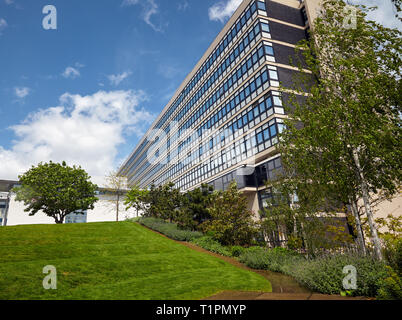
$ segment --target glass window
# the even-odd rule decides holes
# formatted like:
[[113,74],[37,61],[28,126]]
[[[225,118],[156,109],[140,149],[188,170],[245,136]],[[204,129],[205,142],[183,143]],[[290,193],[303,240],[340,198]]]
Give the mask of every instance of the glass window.
[[273,80],[278,80],[278,73],[276,71],[270,70],[269,71],[270,79]]
[[276,125],[274,125],[270,127],[270,132],[272,137],[275,137],[277,134]]
[[262,82],[265,83],[266,83],[268,79],[268,75],[266,70],[262,75]]
[[267,108],[268,109],[272,108],[272,98],[270,97],[268,97],[265,101]]
[[265,51],[267,55],[275,56],[274,55],[274,51],[272,46],[267,46],[266,44],[265,49]]
[[265,11],[266,10],[265,3],[258,1],[257,4],[258,9],[260,10],[264,10]]
[[256,90],[256,86],[254,81],[250,84],[250,88],[251,92],[254,92]]
[[246,19],[249,20],[251,16],[251,12],[250,9],[248,9],[245,15]]
[[253,111],[250,111],[248,114],[248,120],[251,121],[253,120],[254,116],[253,115]]
[[260,112],[261,113],[263,113],[265,110],[265,104],[263,101],[262,104],[261,102],[259,106]]
[[265,129],[263,133],[264,135],[264,139],[267,140],[270,138],[269,130],[267,128],[266,131]]
[[278,106],[282,106],[282,102],[281,98],[280,98],[276,96],[274,96],[274,104]]
[[248,85],[245,89],[245,95],[247,98],[250,94],[250,88]]
[[261,85],[261,77],[259,76],[256,80],[256,86],[258,89]]
[[267,32],[269,33],[270,31],[269,25],[265,23],[262,23],[261,25],[262,31]]
[[257,135],[257,143],[259,144],[263,143],[263,136],[262,132],[258,134]]

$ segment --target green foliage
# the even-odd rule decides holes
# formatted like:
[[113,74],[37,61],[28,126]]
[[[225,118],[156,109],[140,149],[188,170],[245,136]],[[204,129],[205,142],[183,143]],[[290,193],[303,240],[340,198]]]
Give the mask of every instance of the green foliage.
[[201,187],[187,192],[183,197],[182,205],[178,214],[176,217],[176,221],[181,228],[193,230],[198,229],[201,224],[211,218],[208,211],[208,206],[210,205],[213,187],[206,184],[203,184]]
[[252,243],[253,238],[256,234],[255,224],[253,220],[253,213],[247,209],[247,199],[239,191],[237,187],[236,182],[232,182],[229,187],[228,190],[215,192],[211,201],[211,204],[208,210],[212,218],[212,220],[206,222],[204,226],[206,232],[213,232],[214,238],[224,245],[248,245]]
[[164,185],[157,187],[155,185],[151,185],[150,189],[145,196],[144,201],[147,205],[146,212],[144,216],[158,218],[172,222],[176,220],[177,215],[178,215],[183,202],[183,196],[178,188],[174,188],[174,184],[170,182]]
[[145,203],[147,200],[148,194],[148,190],[144,190],[139,187],[138,185],[134,185],[126,195],[126,198],[124,203],[126,206],[126,210],[133,208],[135,209],[137,213],[137,218],[139,214],[139,211],[145,211]]
[[291,276],[291,267],[298,263],[302,263],[305,259],[301,256],[293,251],[283,248],[278,247],[273,249],[267,250],[260,248],[259,249],[247,250],[244,254],[240,256],[240,261],[252,268],[261,269],[265,269],[276,272],[280,272]]
[[360,296],[375,297],[380,287],[380,283],[387,277],[386,265],[370,257],[363,257],[358,255],[346,254],[342,255],[338,254],[331,256],[326,256],[307,261],[301,264],[294,265],[291,269],[291,275],[301,284],[314,291],[326,294],[338,294],[346,289],[343,288],[343,280],[346,276],[343,272],[343,268],[350,265],[355,267],[357,271],[357,289],[352,292],[354,296]]
[[[315,20],[310,39],[301,43],[299,47],[310,74],[300,67],[300,79],[295,81],[294,92],[299,94],[286,94],[285,107],[290,117],[285,120],[286,130],[280,135],[280,150],[290,193],[296,192],[299,198],[298,204],[307,216],[312,212],[334,211],[341,207],[355,203],[360,199],[364,200],[377,257],[381,258],[381,250],[373,219],[369,201],[369,194],[376,195],[381,191],[390,196],[398,192],[402,176],[402,155],[401,90],[400,90],[402,39],[400,31],[388,29],[372,21],[367,21],[365,10],[356,10],[356,28],[342,28],[345,18],[345,1],[333,0],[322,0],[323,13]],[[300,92],[310,93],[300,100]],[[311,82],[312,77],[320,81]]]
[[146,218],[141,218],[137,221],[141,224],[151,229],[159,232],[163,234],[172,239],[179,241],[191,241],[204,235],[200,232],[196,232],[187,230],[182,230],[178,229],[177,225],[173,223],[168,223],[161,219],[148,217]]
[[243,247],[239,246],[232,246],[231,248],[230,246],[231,256],[236,257],[240,257],[247,249]]
[[24,203],[26,207],[25,212],[29,212],[29,216],[34,216],[37,212],[42,211],[48,216],[54,218],[57,224],[62,224],[66,216],[71,213],[95,209],[94,205],[98,200],[94,194],[97,189],[96,185],[90,182],[90,176],[80,167],[68,167],[65,162],[61,164],[50,162],[48,163],[40,163],[37,167],[33,167],[18,178],[22,186],[12,189],[16,194],[16,200]]
[[378,291],[377,299],[382,300],[402,300],[402,279],[391,267],[387,266],[388,276],[384,280],[380,282],[380,287]]
[[221,245],[219,242],[208,236],[204,236],[202,237],[193,239],[191,242],[205,249],[206,250],[225,256],[229,256],[229,258],[232,254],[230,249],[226,247]]

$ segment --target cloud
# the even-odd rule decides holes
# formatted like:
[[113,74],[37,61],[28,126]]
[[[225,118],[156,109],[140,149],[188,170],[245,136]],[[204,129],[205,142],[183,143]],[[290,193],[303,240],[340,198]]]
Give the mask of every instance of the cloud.
[[209,19],[213,21],[219,21],[223,23],[228,17],[229,19],[243,1],[241,0],[227,0],[225,1],[221,1],[213,5],[213,6],[209,8]]
[[128,6],[141,5],[143,8],[143,14],[142,14],[144,22],[150,26],[154,31],[159,32],[163,32],[163,29],[161,25],[158,26],[151,21],[152,16],[153,16],[159,13],[159,7],[155,1],[156,0],[125,0],[122,2],[122,6]]
[[178,10],[183,12],[187,10],[189,6],[189,4],[187,0],[184,0],[184,1],[178,4]]
[[63,77],[68,79],[73,79],[77,78],[81,76],[81,74],[79,70],[80,69],[84,67],[85,66],[79,63],[75,63],[74,66],[75,67],[69,66],[68,66],[62,74]]
[[367,18],[375,21],[389,28],[396,28],[402,31],[402,22],[395,17],[397,12],[394,6],[391,2],[391,0],[384,1],[370,0],[351,0],[351,3],[355,5],[365,5],[366,7],[370,7],[377,6],[377,9],[368,13]]
[[4,2],[8,5],[10,5],[14,3],[14,0],[5,0]]
[[7,22],[4,18],[0,18],[0,35],[2,34],[2,30],[3,32],[7,27],[8,26]]
[[158,73],[162,75],[164,77],[168,79],[172,79],[182,74],[182,70],[179,68],[173,66],[165,65],[159,65],[158,68]]
[[108,75],[107,77],[109,80],[111,85],[116,86],[117,86],[124,80],[129,77],[132,73],[131,71],[127,71],[120,74],[114,75]]
[[30,94],[31,90],[30,88],[26,87],[15,87],[14,89],[14,93],[18,99],[23,99]]
[[33,165],[51,160],[57,162],[65,161],[70,165],[81,165],[93,177],[93,181],[101,184],[106,173],[117,168],[118,146],[125,142],[125,137],[133,133],[141,136],[155,116],[141,108],[140,104],[148,98],[143,91],[128,91],[98,91],[92,95],[84,96],[66,93],[60,97],[60,106],[40,110],[30,115],[21,123],[10,128],[14,133],[16,137],[10,149],[0,146],[0,177],[4,179],[15,179]]

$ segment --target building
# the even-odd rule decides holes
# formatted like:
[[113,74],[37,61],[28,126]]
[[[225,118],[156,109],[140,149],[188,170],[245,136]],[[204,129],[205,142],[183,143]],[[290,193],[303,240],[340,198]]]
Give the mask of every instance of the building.
[[[12,188],[19,185],[17,181],[12,181],[0,180],[0,226],[34,225],[35,224],[54,224],[55,220],[42,212],[38,212],[35,216],[31,216],[26,212],[24,210],[24,204],[15,200],[15,195],[12,191]],[[95,204],[94,210],[86,211],[82,213],[76,212],[65,217],[65,224],[72,223],[108,222],[116,221],[116,212],[114,204],[110,201],[115,201],[116,197],[109,191],[104,189],[100,189],[96,192],[99,200]],[[119,215],[119,220],[121,221],[127,218],[134,218],[136,215],[135,209],[131,209],[126,212],[123,204],[124,196],[120,202],[121,208]]]
[[287,98],[286,94],[279,91],[280,82],[285,86],[291,86],[293,74],[299,70],[290,64],[290,58],[295,58],[295,45],[306,37],[310,19],[314,18],[318,0],[268,0],[264,1],[244,0],[203,56],[175,93],[173,97],[127,160],[120,169],[120,174],[127,177],[129,185],[137,183],[143,188],[172,182],[184,192],[198,187],[203,183],[208,183],[221,190],[226,188],[232,180],[236,180],[240,189],[247,195],[250,209],[257,213],[264,203],[264,199],[270,198],[270,190],[265,187],[265,181],[273,177],[277,171],[281,171],[281,157],[274,148],[278,141],[278,134],[283,128],[283,120],[286,116],[283,107],[283,99]]

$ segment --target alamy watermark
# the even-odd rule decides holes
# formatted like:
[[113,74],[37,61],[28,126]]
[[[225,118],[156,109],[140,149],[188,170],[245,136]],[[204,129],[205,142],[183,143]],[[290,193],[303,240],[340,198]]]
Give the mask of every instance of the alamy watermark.
[[43,268],[43,273],[48,275],[43,279],[43,288],[46,290],[51,290],[49,289],[56,290],[57,288],[57,268],[51,265],[48,265]]
[[43,18],[42,23],[43,29],[48,30],[57,30],[57,10],[55,6],[53,5],[47,5],[43,7],[42,12],[44,14],[46,14],[47,15]]
[[347,275],[343,280],[343,286],[345,290],[356,290],[357,288],[357,270],[354,266],[350,265],[343,267],[343,273]]

